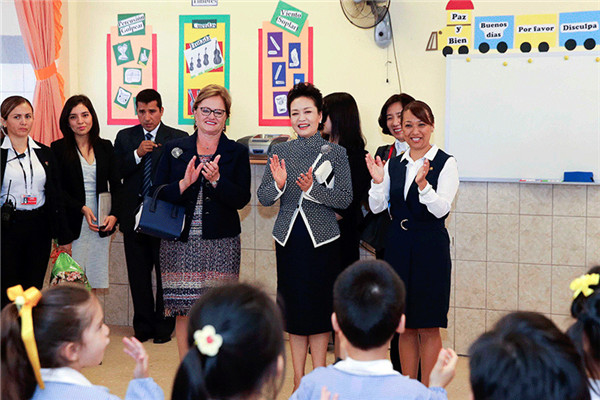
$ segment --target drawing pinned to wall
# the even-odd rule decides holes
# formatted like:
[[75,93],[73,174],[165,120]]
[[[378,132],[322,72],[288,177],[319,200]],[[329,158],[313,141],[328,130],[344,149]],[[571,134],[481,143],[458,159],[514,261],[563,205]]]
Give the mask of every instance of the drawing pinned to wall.
[[179,124],[194,125],[193,110],[193,102],[198,91],[206,85],[214,83],[229,88],[229,39],[230,19],[229,15],[213,15],[191,16],[187,15],[179,17],[180,49],[179,76],[179,111],[178,116]]
[[440,47],[444,56],[455,53],[462,54],[467,54],[475,49],[482,53],[486,53],[493,49],[501,53],[509,51],[525,53],[533,51],[542,52],[567,50],[571,51],[580,46],[587,50],[594,50],[600,43],[600,11],[587,11],[552,14],[491,16],[476,16],[473,24],[473,2],[469,0],[452,0],[447,3],[447,26],[438,31],[432,32],[425,51],[437,51]]
[[139,52],[137,63],[141,65],[146,66],[149,60],[149,57],[151,53],[150,49],[147,49],[142,47],[140,50],[140,54]]
[[271,23],[265,21],[259,31],[259,126],[290,126],[287,107],[287,93],[295,83],[307,81],[312,82],[313,76],[313,29],[307,24],[298,37],[275,26]]
[[138,123],[134,101],[132,101],[140,90],[148,88],[157,88],[157,43],[156,34],[152,34],[152,27],[147,25],[144,12],[135,14],[118,14],[117,19],[117,26],[111,27],[110,32],[107,36],[106,52],[107,56],[107,123],[111,125],[129,125]]
[[184,53],[185,57],[191,77],[193,78],[203,73],[211,71],[222,66],[223,64],[222,52],[216,38],[212,38],[208,35],[190,44],[190,47],[185,50]]

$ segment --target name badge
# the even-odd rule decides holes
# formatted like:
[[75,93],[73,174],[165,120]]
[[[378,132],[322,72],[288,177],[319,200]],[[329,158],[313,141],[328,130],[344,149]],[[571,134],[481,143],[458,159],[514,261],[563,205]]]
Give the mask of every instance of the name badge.
[[22,197],[21,205],[36,205],[37,203],[37,197],[30,195],[25,194]]

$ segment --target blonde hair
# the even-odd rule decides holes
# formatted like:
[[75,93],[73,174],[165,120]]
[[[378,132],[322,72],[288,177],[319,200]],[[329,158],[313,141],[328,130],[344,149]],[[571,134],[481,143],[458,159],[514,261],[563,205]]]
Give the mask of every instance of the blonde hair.
[[215,84],[209,84],[200,90],[196,98],[193,106],[193,110],[196,111],[200,103],[204,100],[211,97],[216,96],[220,96],[223,101],[225,105],[225,111],[228,119],[230,115],[231,101],[231,97],[228,91],[225,87]]

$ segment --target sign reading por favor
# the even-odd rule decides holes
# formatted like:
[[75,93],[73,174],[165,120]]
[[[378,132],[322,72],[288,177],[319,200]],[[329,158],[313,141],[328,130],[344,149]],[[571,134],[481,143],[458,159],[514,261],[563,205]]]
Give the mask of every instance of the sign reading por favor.
[[118,14],[117,19],[117,23],[119,32],[119,36],[136,35],[145,35],[145,25],[146,27],[145,13],[138,13],[136,14]]
[[282,29],[299,37],[302,31],[308,14],[280,0],[271,21],[272,24]]

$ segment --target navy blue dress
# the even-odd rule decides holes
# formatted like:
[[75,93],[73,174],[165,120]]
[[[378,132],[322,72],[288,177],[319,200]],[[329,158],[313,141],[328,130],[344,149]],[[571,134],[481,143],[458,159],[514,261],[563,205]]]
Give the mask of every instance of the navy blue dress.
[[[410,329],[447,327],[447,316],[449,304],[451,272],[450,239],[444,222],[448,214],[439,219],[428,211],[426,206],[419,201],[418,185],[413,181],[404,200],[404,191],[407,161],[398,156],[389,160],[390,190],[390,209],[393,220],[388,233],[385,256],[385,260],[389,262],[405,283],[407,293],[406,304],[406,327]],[[437,154],[430,162],[430,170],[427,175],[427,181],[437,190],[439,174],[450,156],[439,149]]]

